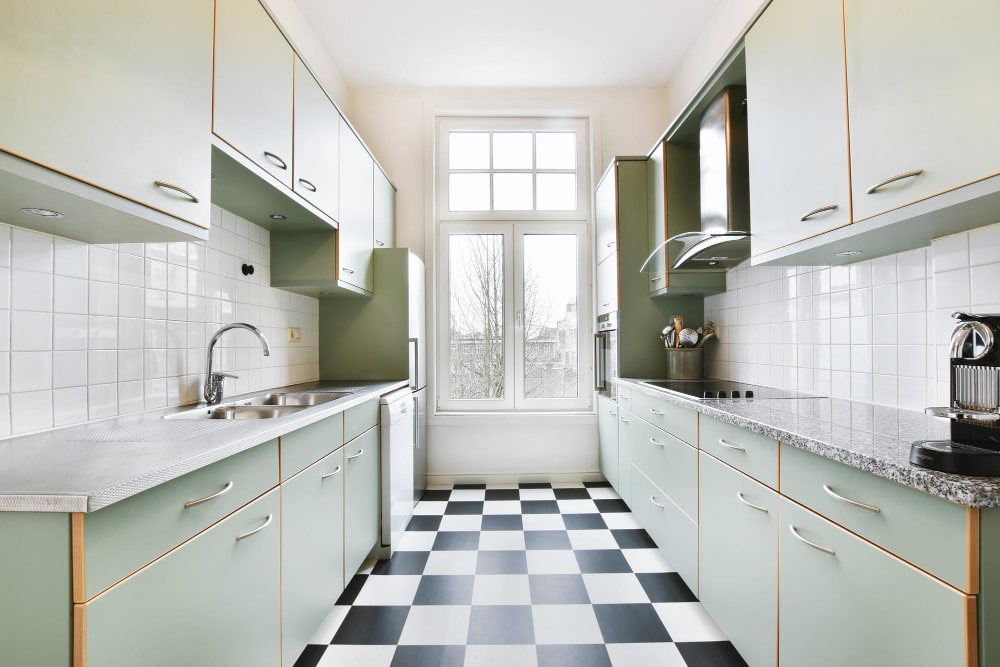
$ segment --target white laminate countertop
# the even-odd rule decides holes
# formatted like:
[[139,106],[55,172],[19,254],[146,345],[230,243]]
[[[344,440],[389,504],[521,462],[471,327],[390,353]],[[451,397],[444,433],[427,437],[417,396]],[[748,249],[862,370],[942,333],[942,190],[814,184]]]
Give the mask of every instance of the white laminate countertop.
[[191,405],[149,411],[0,441],[0,511],[92,512],[225,458],[407,385],[404,381],[312,382],[224,398],[224,404],[271,392],[312,390],[349,391],[352,395],[277,418],[260,420],[212,420],[162,419],[166,415],[193,409],[199,406]]
[[967,476],[940,472],[910,464],[909,459],[911,443],[920,440],[950,440],[949,422],[916,411],[836,398],[818,397],[796,399],[698,400],[646,384],[640,379],[617,379],[618,384],[696,411],[705,415],[799,448],[968,507],[1000,507],[1000,478]]

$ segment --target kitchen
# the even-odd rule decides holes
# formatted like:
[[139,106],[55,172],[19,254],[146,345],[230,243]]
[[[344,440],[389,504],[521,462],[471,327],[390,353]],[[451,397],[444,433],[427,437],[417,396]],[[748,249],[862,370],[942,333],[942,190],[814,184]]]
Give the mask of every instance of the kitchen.
[[[234,0],[188,3],[192,13],[164,11],[156,17],[161,34],[124,37],[117,21],[150,21],[150,15],[109,11],[81,32],[71,11],[42,20],[26,8],[0,30],[8,89],[22,91],[1,114],[0,258],[7,287],[0,290],[0,329],[8,352],[0,353],[0,429],[5,509],[32,509],[66,525],[34,536],[53,540],[34,549],[9,549],[7,571],[23,573],[25,554],[62,553],[51,565],[56,572],[80,546],[68,544],[88,525],[87,536],[100,536],[98,510],[146,489],[149,494],[184,479],[186,456],[201,455],[204,469],[266,449],[278,438],[274,483],[262,486],[259,503],[281,496],[280,520],[284,532],[290,486],[322,458],[341,455],[346,460],[323,469],[324,475],[340,466],[364,446],[354,447],[356,437],[377,437],[379,417],[369,398],[427,384],[426,479],[434,492],[454,484],[490,484],[508,487],[454,490],[456,496],[427,502],[591,502],[597,508],[620,496],[631,504],[638,523],[607,527],[613,531],[644,527],[690,590],[706,603],[686,638],[682,620],[669,625],[662,605],[690,603],[652,600],[673,640],[651,640],[653,653],[633,653],[640,642],[607,640],[608,626],[590,616],[596,635],[582,640],[544,635],[554,629],[533,624],[535,639],[515,643],[549,648],[518,652],[511,648],[511,664],[562,664],[584,658],[556,646],[608,647],[596,664],[628,664],[642,658],[677,664],[710,664],[684,652],[731,639],[749,664],[805,664],[796,650],[833,655],[829,664],[920,664],[887,638],[877,660],[872,637],[857,637],[858,654],[836,654],[824,634],[794,626],[794,614],[780,612],[802,602],[784,587],[756,591],[776,607],[773,613],[751,606],[768,625],[749,624],[751,633],[778,638],[763,651],[727,616],[727,595],[712,598],[710,543],[701,544],[703,563],[689,550],[716,533],[709,533],[709,469],[751,480],[782,507],[767,516],[799,511],[838,528],[892,563],[906,564],[898,586],[928,579],[950,607],[911,607],[933,615],[948,629],[943,660],[924,664],[992,664],[988,640],[992,575],[988,563],[995,533],[987,529],[996,503],[990,478],[934,476],[908,464],[908,442],[948,438],[948,422],[921,416],[925,407],[951,405],[952,312],[1000,313],[991,286],[995,284],[998,223],[992,124],[998,102],[988,86],[958,120],[951,100],[994,75],[997,48],[974,32],[963,34],[963,47],[918,61],[940,94],[928,95],[925,88],[901,81],[892,91],[920,103],[907,102],[901,138],[878,137],[878,115],[869,127],[855,112],[867,91],[878,88],[866,81],[856,96],[851,73],[873,53],[861,49],[872,38],[859,23],[857,51],[848,49],[832,94],[828,78],[816,75],[834,53],[845,54],[840,2],[802,10],[805,18],[781,2],[723,0],[692,11],[690,36],[675,35],[673,70],[653,83],[638,77],[587,79],[584,66],[560,72],[562,84],[538,83],[541,74],[515,60],[521,79],[497,77],[491,87],[478,86],[480,60],[457,65],[453,60],[425,84],[360,74],[371,57],[357,54],[360,35],[338,34],[339,42],[324,41],[319,26],[331,21],[331,9],[307,2],[265,2],[284,36],[259,12],[236,31],[213,27],[227,12],[247,8]],[[546,220],[546,235],[575,239],[578,402],[546,414],[521,386],[510,404],[473,412],[451,409],[445,387],[449,293],[445,249],[455,239],[470,234],[463,224],[495,224],[490,233],[510,245],[527,244],[529,218],[516,219],[501,230],[499,222],[440,214],[450,173],[433,155],[442,153],[439,118],[563,116],[587,119],[575,155],[588,156],[587,165],[577,171],[577,210],[585,211],[582,230],[574,220]],[[634,450],[634,460],[623,458],[628,438],[617,428],[606,437],[602,397],[594,402],[587,321],[596,321],[607,301],[594,296],[602,292],[602,175],[610,164],[619,188],[633,187],[632,196],[612,201],[622,378],[664,377],[661,330],[678,313],[693,328],[711,321],[718,326],[718,339],[705,344],[704,375],[830,398],[831,415],[847,410],[846,425],[835,423],[827,434],[805,428],[809,419],[822,422],[821,403],[798,402],[759,427],[751,404],[686,403],[628,379],[619,382],[615,410],[632,410],[641,428],[659,428],[687,448],[676,450],[695,475],[673,489],[657,478]],[[682,169],[693,157],[696,170],[699,118],[718,92],[733,83],[746,85],[750,118],[751,259],[728,270],[691,275],[668,269],[666,252],[654,257],[652,274],[637,269],[665,236],[692,231],[685,209],[699,206]],[[942,506],[964,509],[956,529],[957,558],[965,568],[923,559],[920,540],[906,536],[902,543],[797,491],[784,466],[810,468],[806,459],[795,463],[799,450],[844,463],[896,488],[938,501],[913,519],[933,515]],[[110,656],[125,633],[108,632],[115,616],[100,616],[101,599],[108,603],[140,583],[141,574],[192,551],[210,524],[224,528],[241,510],[215,525],[213,502],[201,504],[206,523],[187,528],[87,587],[91,574],[100,572],[102,558],[88,555],[86,572],[65,573],[67,591],[47,593],[93,611],[67,621],[64,611],[56,633],[35,621],[16,624],[17,605],[4,604],[7,632],[66,637],[49,643],[57,658],[14,652],[5,664],[116,664]],[[232,397],[295,393],[289,387],[323,379],[360,394],[275,418],[273,426],[230,425],[243,431],[241,446],[210,440],[223,432],[215,423],[173,419],[189,435],[211,431],[206,451],[176,441],[168,462],[156,451],[167,430],[158,419],[200,400],[209,339],[224,323],[245,322],[259,326],[268,342],[268,355],[250,331],[234,331],[220,338],[215,355],[218,371],[240,376],[223,382],[226,404]],[[427,309],[424,335],[413,335],[406,317],[392,323],[394,343],[380,337],[385,315],[374,317],[374,326],[351,331],[389,293],[379,287],[397,283],[422,259]],[[727,426],[769,436],[775,474],[739,463],[698,440]],[[684,553],[675,551],[673,533],[658,534],[634,502],[643,483],[662,490],[690,527]],[[342,450],[325,444],[300,460],[301,468],[285,460],[295,433],[340,417]],[[879,173],[884,145],[914,144],[950,158],[948,168],[919,163]],[[647,196],[653,210],[657,205],[645,164],[661,155],[667,223],[648,229]],[[56,57],[42,76],[32,51],[54,31],[81,40]],[[402,34],[416,8],[394,8],[391,17],[376,14],[385,7],[358,8],[357,25],[377,25],[379,18],[390,21],[386,34]],[[802,156],[774,154],[775,134],[783,148],[816,151],[823,176],[803,182]],[[283,119],[283,148],[246,148],[268,131],[261,127],[275,113]],[[88,441],[92,459],[57,458],[59,432]],[[907,452],[889,464],[866,464],[860,453],[906,440]],[[340,154],[340,173],[310,176],[309,152]],[[99,468],[88,486],[65,486],[66,499],[44,483],[72,479],[72,467]],[[114,478],[112,462],[125,461],[142,483],[124,495],[106,492],[125,480]],[[644,409],[663,412],[682,407],[672,423],[654,424],[625,404],[659,400]],[[883,189],[890,203],[873,209],[861,193],[894,174],[905,177]],[[147,78],[140,95],[115,90],[116,77]],[[183,154],[163,173],[152,174],[147,156]],[[593,578],[611,580],[612,572],[584,572],[590,601],[602,607]],[[55,504],[47,514],[18,503],[39,492]],[[502,642],[468,641],[466,664],[484,660],[482,649]],[[572,130],[551,124],[528,128],[538,140]],[[516,308],[524,304],[508,289],[504,316],[512,329]],[[283,569],[292,563],[283,532],[280,555],[271,566]],[[12,589],[16,600],[39,600],[40,589]],[[107,433],[128,439],[130,450],[140,456],[124,456]],[[360,250],[355,226],[344,223],[367,215]],[[48,208],[65,218],[31,216],[24,208]],[[538,169],[536,177],[566,177],[566,168]],[[42,485],[19,474],[29,470],[48,470]],[[921,142],[907,142],[916,127],[932,127]],[[291,639],[282,646],[283,661],[296,662]],[[955,528],[955,519],[937,519],[942,536]],[[781,560],[795,537],[781,530]],[[433,576],[475,575],[456,566]],[[262,595],[289,595],[276,581]],[[384,646],[366,655],[375,663],[387,657]],[[32,512],[5,512],[0,518],[14,522]],[[356,570],[345,566],[339,585],[347,586]],[[290,66],[267,69],[275,52]],[[604,597],[606,603],[640,602],[643,598]],[[94,71],[92,60],[67,54],[95,54],[103,68]],[[984,3],[970,3],[970,13],[995,11]],[[933,25],[927,6],[911,12]],[[599,38],[567,60],[582,60]],[[500,613],[514,627],[533,623]],[[795,207],[794,225],[778,209]],[[511,342],[507,358],[527,354]],[[414,645],[431,644],[432,627]],[[235,664],[276,664],[259,657]],[[240,536],[263,524],[251,518]],[[895,639],[900,629],[874,625]],[[880,612],[894,614],[897,608],[885,601]],[[811,188],[833,184],[840,189],[814,192]],[[134,61],[136,72],[112,64]],[[869,604],[863,590],[844,586]],[[60,95],[72,95],[72,114]],[[604,476],[616,487],[595,486]],[[667,287],[656,285],[656,277],[670,278]],[[322,199],[333,189],[340,194],[333,201]],[[822,107],[826,115],[811,114],[808,107]],[[810,30],[789,30],[787,25],[808,25]],[[334,664],[335,649],[320,664]],[[512,370],[508,386],[522,381]],[[5,634],[3,645],[20,651]],[[806,216],[817,207],[839,207]],[[570,325],[568,308],[558,321]],[[471,122],[456,131],[476,132]],[[241,72],[253,68],[252,83]]]

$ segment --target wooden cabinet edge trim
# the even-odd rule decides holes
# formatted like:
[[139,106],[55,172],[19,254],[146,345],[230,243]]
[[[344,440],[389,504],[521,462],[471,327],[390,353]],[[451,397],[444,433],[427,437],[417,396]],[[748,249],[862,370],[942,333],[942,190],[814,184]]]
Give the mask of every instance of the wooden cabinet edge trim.
[[981,550],[980,543],[981,537],[980,512],[979,508],[967,508],[967,551],[968,559],[967,574],[968,578],[966,588],[970,594],[978,594],[980,590],[980,568]]
[[71,513],[71,525],[72,603],[82,603],[86,601],[86,551],[85,528],[85,514],[80,512]]
[[979,654],[979,636],[978,601],[978,597],[969,595],[966,599],[965,619],[967,644],[966,653],[966,663],[967,667],[977,667],[980,665]]
[[87,607],[83,604],[75,604],[73,607],[73,646],[72,650],[73,662],[73,667],[86,667],[87,663],[86,639],[87,637]]

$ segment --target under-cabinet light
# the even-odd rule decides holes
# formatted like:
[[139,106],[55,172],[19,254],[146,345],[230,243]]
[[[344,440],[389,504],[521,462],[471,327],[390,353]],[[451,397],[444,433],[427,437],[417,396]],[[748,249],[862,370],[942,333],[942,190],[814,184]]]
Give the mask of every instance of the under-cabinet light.
[[21,210],[32,215],[50,218],[60,218],[64,217],[64,214],[53,210],[41,208],[30,208],[22,208]]

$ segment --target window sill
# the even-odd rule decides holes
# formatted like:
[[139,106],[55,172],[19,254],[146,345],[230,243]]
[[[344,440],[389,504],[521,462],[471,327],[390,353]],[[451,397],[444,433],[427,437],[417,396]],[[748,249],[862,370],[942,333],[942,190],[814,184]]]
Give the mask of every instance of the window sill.
[[587,410],[575,411],[535,412],[527,411],[495,412],[446,411],[438,411],[429,415],[428,425],[506,425],[529,425],[536,424],[543,425],[597,423],[596,411],[592,408]]

